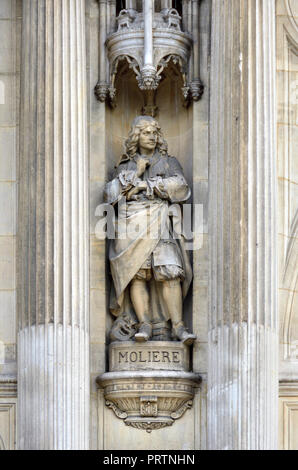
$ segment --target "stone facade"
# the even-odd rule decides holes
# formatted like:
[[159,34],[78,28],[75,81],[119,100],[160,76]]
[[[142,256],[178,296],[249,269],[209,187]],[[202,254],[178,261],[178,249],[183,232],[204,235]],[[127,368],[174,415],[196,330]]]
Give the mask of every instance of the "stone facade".
[[1,205],[0,238],[0,296],[1,302],[0,319],[0,447],[8,450],[16,448],[16,408],[17,396],[16,323],[17,312],[16,305],[16,264],[17,254],[16,245],[17,223],[17,201],[19,138],[20,57],[20,38],[22,11],[22,4],[18,1],[2,1],[0,7],[0,36],[1,40],[0,53],[0,179]]
[[297,236],[297,180],[298,110],[297,82],[298,78],[298,10],[296,2],[288,0],[281,0],[277,2],[276,11],[277,53],[276,58],[277,80],[277,164],[278,222],[277,226],[278,240],[278,274],[279,320],[279,333],[280,337],[279,358],[280,397],[279,412],[279,445],[281,449],[297,449],[297,412],[298,394],[297,381],[298,359],[297,347],[298,335],[297,325],[298,317],[297,274],[298,253]]
[[[298,10],[296,0],[187,0],[181,3],[182,23],[172,27],[192,32],[195,45],[188,72],[193,79],[193,100],[183,100],[184,77],[174,63],[165,68],[153,101],[145,103],[133,69],[121,62],[115,75],[116,107],[109,100],[95,98],[95,84],[106,84],[109,58],[104,49],[105,37],[119,27],[108,31],[106,15],[112,15],[118,3],[113,0],[0,0],[0,236],[0,449],[128,449],[134,441],[134,449],[298,449],[298,397],[297,210]],[[150,104],[167,138],[170,154],[178,157],[192,190],[192,203],[203,205],[203,222],[196,234],[201,249],[192,252],[193,283],[185,305],[186,323],[198,337],[190,353],[174,345],[151,349],[108,346],[112,319],[107,309],[110,286],[106,241],[97,237],[97,206],[103,202],[103,190],[121,153],[132,119]],[[126,360],[134,371],[126,383],[131,407],[124,417],[122,381]],[[158,383],[152,377],[162,357],[164,366],[159,383],[165,394],[148,393]],[[167,426],[147,424],[162,411]],[[205,89],[199,100],[194,99],[199,78]],[[134,22],[121,15],[121,31]],[[183,402],[170,403],[175,387]],[[200,375],[201,382],[191,386],[190,373]],[[171,1],[155,1],[156,8],[171,6]],[[168,358],[172,358],[175,371],[166,373]],[[142,2],[131,0],[129,8],[141,9]],[[111,384],[108,373],[121,374]],[[171,381],[174,374],[180,375],[175,386]],[[134,419],[138,411],[143,419]]]

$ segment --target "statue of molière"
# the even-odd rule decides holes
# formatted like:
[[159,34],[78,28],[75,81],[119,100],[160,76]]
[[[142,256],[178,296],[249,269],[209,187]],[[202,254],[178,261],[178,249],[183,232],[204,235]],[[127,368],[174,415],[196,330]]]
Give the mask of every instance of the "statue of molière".
[[[115,239],[110,241],[109,254],[110,268],[113,281],[110,303],[110,311],[117,317],[112,327],[111,336],[112,341],[129,340],[143,342],[153,339],[168,339],[179,340],[189,346],[197,337],[186,329],[183,320],[183,301],[188,291],[192,276],[191,266],[185,249],[183,236],[176,237],[173,228],[173,217],[169,208],[174,204],[181,204],[190,197],[190,190],[180,165],[176,158],[168,155],[167,146],[159,125],[155,119],[149,116],[139,116],[134,120],[125,145],[125,153],[121,158],[117,166],[112,180],[106,184],[104,193],[105,201],[113,205],[117,212]],[[169,336],[165,336],[168,330]]]

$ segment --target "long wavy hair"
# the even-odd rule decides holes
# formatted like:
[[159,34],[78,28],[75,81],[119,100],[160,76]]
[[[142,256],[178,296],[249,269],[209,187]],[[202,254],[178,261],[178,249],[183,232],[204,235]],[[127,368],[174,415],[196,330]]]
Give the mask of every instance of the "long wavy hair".
[[117,166],[123,161],[131,159],[135,156],[138,150],[139,144],[139,137],[141,132],[149,125],[154,126],[157,131],[157,141],[156,148],[162,156],[167,155],[168,145],[164,138],[159,125],[157,121],[153,117],[149,116],[139,116],[134,119],[128,137],[125,141],[124,145],[125,149],[125,154],[121,158]]

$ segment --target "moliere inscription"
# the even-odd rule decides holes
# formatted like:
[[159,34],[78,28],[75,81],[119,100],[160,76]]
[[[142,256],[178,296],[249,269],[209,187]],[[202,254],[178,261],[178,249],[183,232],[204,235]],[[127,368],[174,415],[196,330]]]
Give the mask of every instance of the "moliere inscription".
[[129,341],[127,342],[115,342],[110,344],[110,371],[119,371],[130,370],[134,371],[139,370],[165,370],[188,371],[189,357],[189,352],[187,347],[180,342],[171,342],[155,341],[139,344]]

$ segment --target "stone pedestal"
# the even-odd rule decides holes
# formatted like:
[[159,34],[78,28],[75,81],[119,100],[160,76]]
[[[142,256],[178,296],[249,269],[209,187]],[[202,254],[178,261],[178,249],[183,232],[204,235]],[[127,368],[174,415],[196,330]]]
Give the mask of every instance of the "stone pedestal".
[[185,371],[189,371],[189,349],[180,342],[155,341],[144,343],[135,343],[129,341],[125,342],[115,342],[110,344],[109,351],[109,366],[110,372],[123,371],[128,370],[132,371],[149,370],[158,370]]
[[189,349],[180,342],[154,341],[140,344],[131,341],[111,343],[109,349],[110,371],[97,378],[97,384],[104,389],[104,394],[107,406],[112,409],[117,417],[124,420],[126,425],[149,432],[171,425],[184,414],[187,409],[192,407],[195,390],[199,385],[201,380],[200,375],[189,372]]

